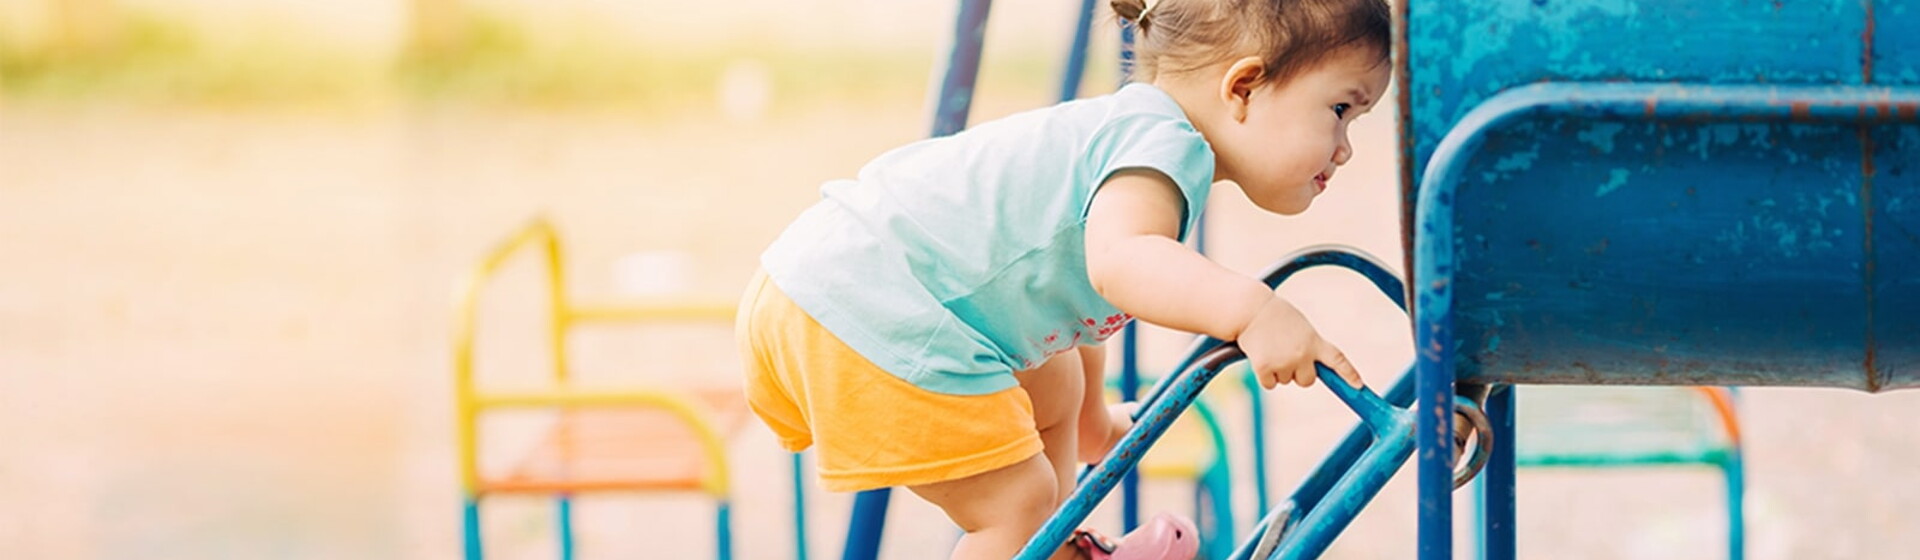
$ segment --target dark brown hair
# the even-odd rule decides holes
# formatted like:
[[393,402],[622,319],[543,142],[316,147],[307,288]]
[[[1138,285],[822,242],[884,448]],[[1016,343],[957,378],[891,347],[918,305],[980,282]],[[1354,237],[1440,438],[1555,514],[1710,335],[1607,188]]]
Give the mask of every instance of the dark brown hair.
[[1160,0],[1146,14],[1146,0],[1110,0],[1115,14],[1137,26],[1136,57],[1139,78],[1150,79],[1161,73],[1177,74],[1243,56],[1260,56],[1267,70],[1261,82],[1284,81],[1348,48],[1365,48],[1387,61],[1391,48],[1391,11],[1385,0]]

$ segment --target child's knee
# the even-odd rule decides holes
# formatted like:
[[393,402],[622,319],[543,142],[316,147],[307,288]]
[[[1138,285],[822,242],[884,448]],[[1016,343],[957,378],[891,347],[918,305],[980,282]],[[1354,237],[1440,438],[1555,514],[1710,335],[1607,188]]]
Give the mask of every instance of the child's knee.
[[942,509],[955,524],[968,532],[997,528],[1037,529],[1052,512],[1056,504],[1059,490],[1054,470],[1044,456],[1037,455],[1014,465],[962,479],[912,487],[912,491]]
[[1076,426],[1085,390],[1083,375],[1077,354],[1069,352],[1056,356],[1039,367],[1015,374],[1022,388],[1026,391],[1033,406],[1036,428],[1044,430],[1059,426]]

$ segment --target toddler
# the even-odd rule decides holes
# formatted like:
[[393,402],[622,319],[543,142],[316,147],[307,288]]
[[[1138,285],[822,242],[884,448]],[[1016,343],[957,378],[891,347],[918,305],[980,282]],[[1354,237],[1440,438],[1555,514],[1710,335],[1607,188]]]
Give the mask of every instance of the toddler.
[[768,248],[742,302],[738,326],[751,407],[792,452],[815,447],[823,486],[839,492],[901,485],[937,506],[965,531],[951,558],[1004,560],[1020,549],[1072,489],[1076,463],[1097,461],[1115,444],[1130,422],[1121,408],[1102,405],[1103,341],[1133,319],[1238,342],[1264,386],[1313,384],[1317,360],[1357,387],[1362,380],[1344,355],[1321,337],[1297,309],[1258,280],[1226,269],[1185,246],[1215,183],[1229,182],[1259,208],[1287,216],[1305,211],[1352,155],[1347,127],[1378,104],[1389,81],[1390,13],[1385,0],[1114,0],[1113,9],[1138,27],[1138,79],[1115,93],[1009,116],[954,135],[916,142],[879,155],[851,179],[826,183],[822,200],[802,213]]

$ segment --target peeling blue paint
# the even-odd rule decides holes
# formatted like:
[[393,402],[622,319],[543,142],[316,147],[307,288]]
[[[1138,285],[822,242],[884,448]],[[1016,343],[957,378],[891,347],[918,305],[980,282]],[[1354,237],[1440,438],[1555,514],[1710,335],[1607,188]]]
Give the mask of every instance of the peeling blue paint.
[[1601,153],[1606,154],[1612,153],[1614,149],[1614,137],[1626,128],[1626,124],[1611,122],[1597,122],[1592,124],[1585,130],[1577,133],[1576,137],[1592,146]]
[[1610,178],[1608,182],[1601,185],[1597,188],[1594,195],[1596,198],[1605,196],[1626,185],[1628,179],[1632,173],[1625,169],[1615,169],[1610,172]]
[[[1421,409],[1440,419],[1454,382],[1807,385],[1879,390],[1920,387],[1920,221],[1920,89],[1920,0],[1404,0],[1404,90],[1405,174],[1424,182],[1403,193],[1413,234],[1408,251],[1419,312],[1415,318]],[[1440,477],[1446,436],[1425,413],[1420,420],[1421,558],[1449,555],[1451,498]]]
[[1526,151],[1514,152],[1500,158],[1493,163],[1493,169],[1500,172],[1512,172],[1526,170],[1532,168],[1534,162],[1540,158],[1540,146],[1536,144],[1529,147]]

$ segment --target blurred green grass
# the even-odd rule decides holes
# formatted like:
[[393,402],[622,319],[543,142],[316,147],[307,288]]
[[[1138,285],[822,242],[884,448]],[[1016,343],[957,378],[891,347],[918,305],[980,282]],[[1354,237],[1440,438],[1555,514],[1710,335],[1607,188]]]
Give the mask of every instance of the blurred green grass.
[[200,31],[180,21],[149,13],[129,13],[120,19],[113,40],[88,49],[66,49],[0,39],[0,95],[25,99],[81,101],[123,100],[169,104],[303,104],[318,101],[363,101],[381,80],[380,62],[307,44],[288,34],[286,40],[262,40],[242,48],[214,46]]
[[[649,44],[643,39],[586,24],[567,29],[535,28],[507,15],[476,12],[465,17],[456,41],[429,52],[417,49],[378,53],[339,48],[309,31],[258,28],[244,41],[221,40],[175,16],[148,12],[122,13],[113,40],[81,52],[0,36],[0,98],[49,102],[115,102],[216,107],[360,105],[390,103],[469,104],[547,109],[598,108],[670,113],[713,104],[723,74],[730,65],[747,60],[764,72],[773,93],[772,112],[823,101],[855,102],[882,97],[924,97],[935,60],[933,48],[793,47],[744,39],[696,48],[669,44]],[[1052,88],[1061,54],[1050,49],[1005,49],[989,53],[980,80],[1001,91],[1038,92]]]

